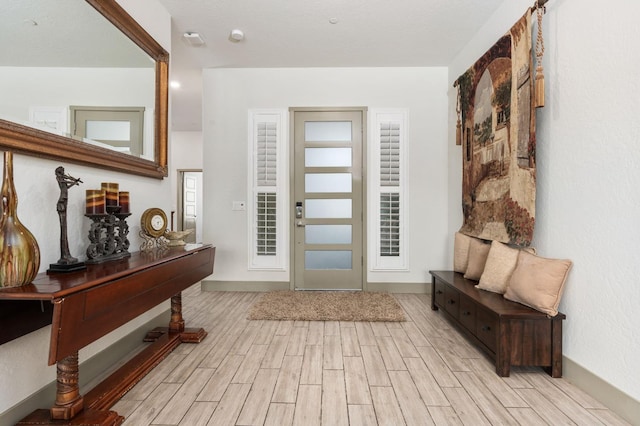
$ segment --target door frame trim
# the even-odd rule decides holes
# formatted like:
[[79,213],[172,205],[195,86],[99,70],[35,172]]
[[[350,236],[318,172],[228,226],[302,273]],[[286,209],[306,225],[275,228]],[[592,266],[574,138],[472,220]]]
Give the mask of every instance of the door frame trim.
[[[362,144],[361,148],[362,180],[362,264],[361,285],[362,291],[368,291],[367,279],[368,271],[368,237],[367,233],[368,215],[368,188],[367,184],[368,170],[367,166],[368,152],[368,107],[364,106],[344,107],[289,107],[289,182],[289,218],[295,217],[293,204],[295,185],[295,142],[294,138],[295,114],[297,112],[361,112],[362,116]],[[290,279],[289,286],[290,290],[295,290],[295,240],[294,235],[295,229],[294,220],[289,220],[290,268]]]
[[176,174],[177,178],[176,180],[177,192],[176,190],[177,204],[175,213],[176,215],[176,220],[175,227],[177,231],[182,231],[184,225],[182,221],[183,206],[184,190],[184,172],[198,172],[203,173],[203,169],[176,169]]

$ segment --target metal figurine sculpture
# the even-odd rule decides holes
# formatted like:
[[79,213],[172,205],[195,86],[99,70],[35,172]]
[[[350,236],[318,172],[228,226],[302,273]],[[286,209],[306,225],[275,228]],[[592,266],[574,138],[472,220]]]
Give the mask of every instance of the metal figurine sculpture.
[[67,215],[68,193],[69,188],[83,183],[80,178],[75,178],[65,173],[64,168],[60,166],[55,169],[56,178],[60,191],[60,195],[56,207],[59,216],[60,226],[60,244],[61,256],[57,263],[50,265],[50,269],[46,272],[69,272],[84,269],[86,268],[85,264],[76,258],[71,256],[68,243],[67,228]]

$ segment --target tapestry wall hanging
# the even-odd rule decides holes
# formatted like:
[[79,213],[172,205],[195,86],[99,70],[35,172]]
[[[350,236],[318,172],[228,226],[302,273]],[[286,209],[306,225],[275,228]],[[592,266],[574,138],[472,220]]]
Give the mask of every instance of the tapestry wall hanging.
[[479,238],[523,246],[529,246],[533,236],[535,217],[536,173],[535,152],[536,145],[535,128],[535,109],[533,105],[533,91],[531,41],[531,12],[530,10],[470,68],[455,81],[458,91],[458,117],[461,128],[460,136],[463,153],[463,181],[462,202],[464,223],[459,232]]

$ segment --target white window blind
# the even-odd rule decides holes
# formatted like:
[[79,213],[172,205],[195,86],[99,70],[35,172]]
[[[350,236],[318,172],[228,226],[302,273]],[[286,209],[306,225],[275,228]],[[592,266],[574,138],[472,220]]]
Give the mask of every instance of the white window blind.
[[257,186],[276,186],[277,172],[277,124],[272,122],[260,122],[256,124],[257,136]]
[[285,269],[287,255],[286,232],[286,201],[287,187],[285,154],[286,150],[286,140],[284,132],[286,112],[281,110],[250,110],[249,115],[249,147],[250,151],[249,174],[250,197],[247,203],[249,233],[249,269]]
[[260,192],[257,194],[256,207],[256,216],[257,220],[256,229],[256,254],[259,256],[264,255],[275,256],[277,247],[277,214],[276,193],[268,193]]
[[379,127],[380,137],[380,185],[385,186],[400,186],[400,122],[382,122]]
[[370,130],[372,148],[369,152],[371,168],[370,205],[369,209],[371,217],[370,226],[370,235],[374,236],[375,243],[369,249],[370,266],[372,270],[408,270],[407,261],[408,257],[406,229],[407,217],[406,201],[407,184],[406,179],[407,137],[407,120],[408,114],[406,110],[371,110]]
[[380,193],[380,256],[400,256],[400,194],[396,193]]

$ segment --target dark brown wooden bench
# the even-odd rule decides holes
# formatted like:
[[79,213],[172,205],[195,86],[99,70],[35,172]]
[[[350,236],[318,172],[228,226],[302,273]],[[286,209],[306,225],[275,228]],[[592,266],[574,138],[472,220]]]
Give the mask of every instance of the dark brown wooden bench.
[[441,309],[445,317],[458,327],[466,336],[480,347],[495,361],[496,371],[499,376],[505,377],[509,376],[511,366],[542,366],[553,378],[562,376],[562,321],[567,317],[559,312],[554,318],[519,303],[506,300],[502,295],[475,288],[476,281],[465,279],[461,273],[450,271],[430,271],[432,278],[432,310]]

